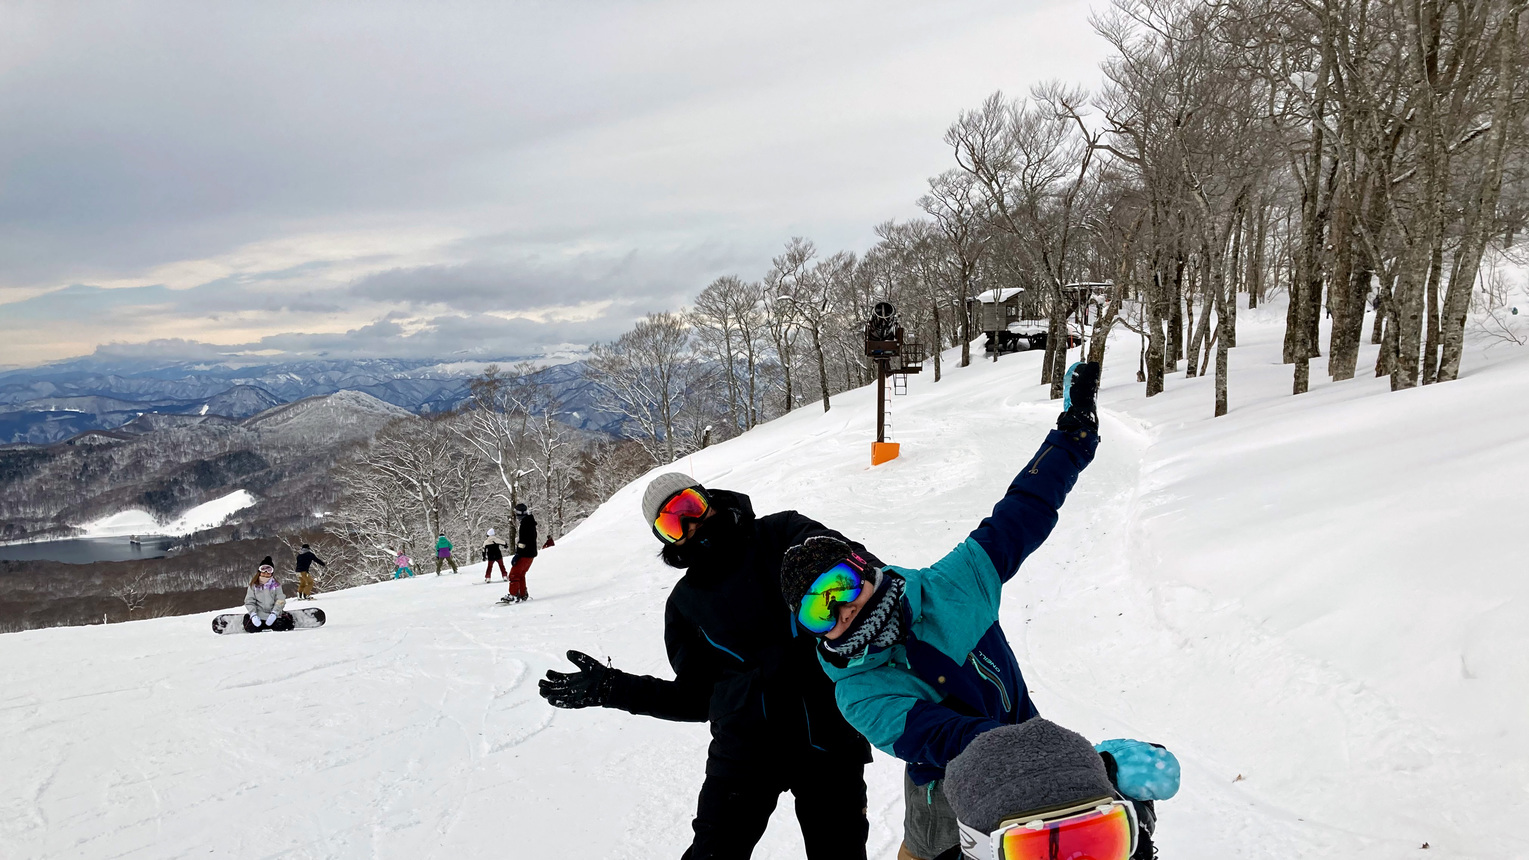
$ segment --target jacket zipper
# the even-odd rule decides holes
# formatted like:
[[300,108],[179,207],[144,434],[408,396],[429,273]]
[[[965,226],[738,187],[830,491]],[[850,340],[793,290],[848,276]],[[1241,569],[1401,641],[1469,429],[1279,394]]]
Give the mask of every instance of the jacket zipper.
[[1030,475],[1039,475],[1038,469],[1043,459],[1055,446],[1047,446],[1047,448],[1038,455],[1028,472]]
[[1011,711],[1011,705],[1008,691],[998,677],[995,670],[991,669],[984,664],[985,657],[976,651],[972,651],[971,658],[973,665],[978,674],[993,684],[998,690],[1005,713]]

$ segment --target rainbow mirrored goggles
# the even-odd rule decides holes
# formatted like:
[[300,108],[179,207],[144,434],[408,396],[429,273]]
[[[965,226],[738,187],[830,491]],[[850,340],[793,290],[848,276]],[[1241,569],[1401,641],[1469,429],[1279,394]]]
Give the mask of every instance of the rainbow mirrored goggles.
[[653,523],[653,530],[656,536],[667,543],[673,543],[685,537],[685,525],[687,521],[699,521],[704,518],[710,507],[709,501],[699,489],[691,487],[682,490],[669,498],[661,507]]
[[1134,808],[1128,801],[1101,799],[1037,816],[1027,816],[1003,822],[992,834],[983,833],[958,822],[963,856],[977,860],[1054,860],[1059,857],[1074,860],[1129,860],[1136,847],[1138,822]]
[[807,631],[820,636],[832,630],[838,622],[838,609],[841,605],[853,602],[869,584],[868,565],[855,554],[815,578],[796,609],[796,619]]

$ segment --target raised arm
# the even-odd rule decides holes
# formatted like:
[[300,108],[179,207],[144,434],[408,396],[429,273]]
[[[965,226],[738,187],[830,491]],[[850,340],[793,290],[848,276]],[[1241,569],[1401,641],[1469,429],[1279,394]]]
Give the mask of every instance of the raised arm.
[[1068,397],[1057,429],[1050,432],[1035,454],[1018,473],[992,512],[968,537],[986,552],[1001,582],[1008,582],[1023,561],[1047,538],[1057,522],[1059,510],[1083,469],[1092,461],[1099,442],[1095,406],[1099,367],[1096,363],[1073,365],[1068,372]]

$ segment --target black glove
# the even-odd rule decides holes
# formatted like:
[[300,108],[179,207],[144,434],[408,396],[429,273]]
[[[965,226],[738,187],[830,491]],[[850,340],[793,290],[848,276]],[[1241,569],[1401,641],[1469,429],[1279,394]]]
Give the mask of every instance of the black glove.
[[603,706],[609,702],[611,690],[620,671],[601,664],[594,658],[580,651],[569,650],[566,657],[581,669],[577,672],[565,673],[549,670],[545,678],[538,683],[540,695],[555,707],[572,709]]
[[1079,430],[1097,431],[1098,421],[1096,410],[1096,401],[1101,369],[1098,362],[1077,362],[1068,369],[1064,384],[1064,413],[1058,419],[1058,429],[1068,432],[1075,432]]

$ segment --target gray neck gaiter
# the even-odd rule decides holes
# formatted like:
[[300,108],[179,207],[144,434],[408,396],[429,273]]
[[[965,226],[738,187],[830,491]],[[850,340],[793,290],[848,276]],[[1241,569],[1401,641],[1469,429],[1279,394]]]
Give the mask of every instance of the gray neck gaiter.
[[905,582],[902,578],[884,569],[880,573],[880,580],[876,592],[846,632],[836,641],[823,640],[823,644],[826,649],[841,657],[847,658],[872,645],[888,647],[901,641],[903,637],[901,605]]

